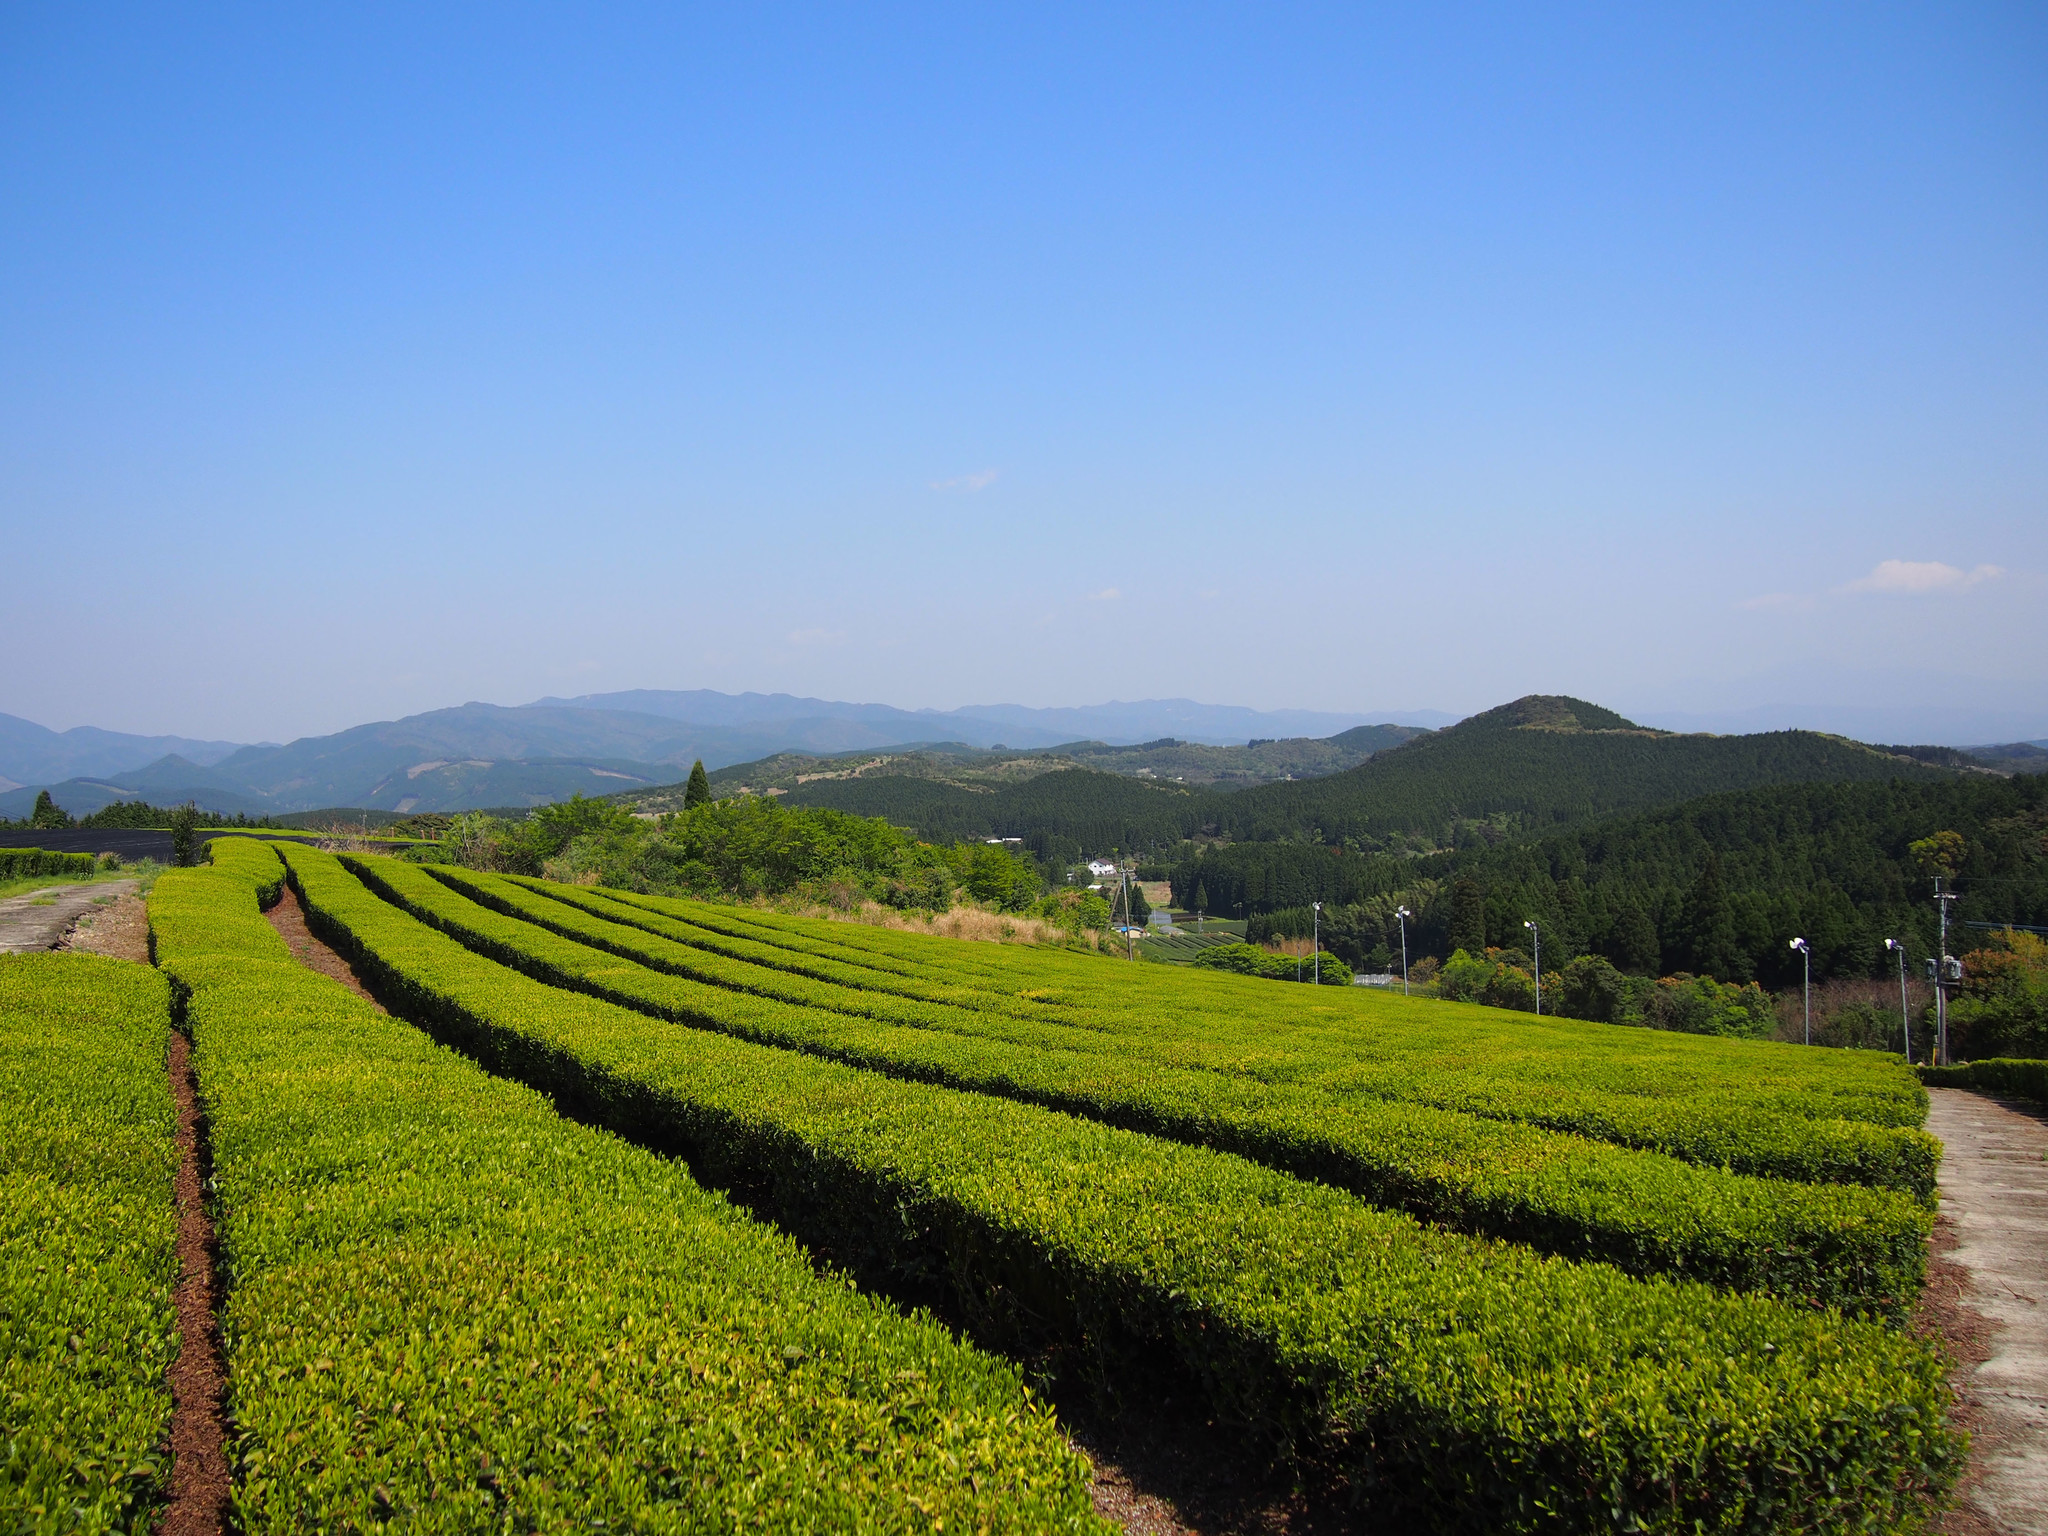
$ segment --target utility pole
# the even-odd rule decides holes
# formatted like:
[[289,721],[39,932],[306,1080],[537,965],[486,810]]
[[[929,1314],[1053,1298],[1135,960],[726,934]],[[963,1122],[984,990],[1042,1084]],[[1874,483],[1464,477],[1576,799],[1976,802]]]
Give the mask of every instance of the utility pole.
[[1934,876],[1936,900],[1940,919],[1939,959],[1936,976],[1937,1032],[1936,1055],[1937,1065],[1952,1065],[1947,1024],[1946,1006],[1948,983],[1959,974],[1960,966],[1949,956],[1946,938],[1949,914],[1949,904],[1958,899],[1957,894],[1943,890],[1944,877]]
[[1402,973],[1404,996],[1409,995],[1408,963],[1408,954],[1405,935],[1405,920],[1412,913],[1403,905],[1398,907],[1396,915],[1399,925],[1402,956]]
[[1803,937],[1795,937],[1790,943],[1789,947],[1802,953],[1804,964],[1803,1010],[1804,1018],[1804,1043],[1810,1046],[1811,1042],[1810,1019],[1810,946]]
[[1318,901],[1312,903],[1313,913],[1312,923],[1313,941],[1315,955],[1314,968],[1315,984],[1320,985],[1319,919],[1322,903]]
[[1541,1015],[1540,927],[1535,920],[1525,920],[1524,927],[1531,932],[1533,940],[1535,995],[1535,1010],[1537,1017]]
[[1886,949],[1895,953],[1897,961],[1901,1000],[1902,1036],[1906,1061],[1910,1066],[1912,1059],[1910,1036],[1910,1021],[1905,970],[1906,960],[1906,944],[1902,939],[1886,938],[1885,943]]

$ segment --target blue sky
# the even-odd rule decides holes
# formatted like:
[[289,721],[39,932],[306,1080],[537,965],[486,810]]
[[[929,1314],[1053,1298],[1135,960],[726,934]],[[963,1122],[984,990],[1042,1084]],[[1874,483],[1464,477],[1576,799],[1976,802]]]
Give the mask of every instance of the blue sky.
[[783,690],[917,707],[1182,695],[1268,707],[1477,709],[1530,690],[1571,692],[1642,714],[1811,705],[1973,709],[2048,736],[2048,15],[2019,6],[816,8],[97,8],[13,5],[0,12],[0,523],[14,664],[0,671],[0,709],[47,723],[272,740],[446,704],[643,687]]

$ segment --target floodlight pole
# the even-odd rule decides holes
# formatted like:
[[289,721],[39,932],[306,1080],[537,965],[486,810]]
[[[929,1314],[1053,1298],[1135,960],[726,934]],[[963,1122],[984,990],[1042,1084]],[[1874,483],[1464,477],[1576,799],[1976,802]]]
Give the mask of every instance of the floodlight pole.
[[1790,943],[1789,947],[1802,953],[1804,964],[1803,1003],[1804,1043],[1810,1046],[1811,1042],[1810,1017],[1810,946],[1803,937],[1795,937]]
[[1535,996],[1535,1014],[1541,1017],[1540,927],[1535,920],[1525,920],[1524,927],[1532,933],[1533,943]]
[[1317,901],[1312,903],[1313,913],[1312,923],[1313,943],[1315,956],[1314,965],[1314,977],[1316,985],[1320,985],[1319,919],[1322,903]]
[[1898,969],[1901,1000],[1902,1037],[1906,1062],[1911,1065],[1910,1020],[1905,969],[1906,949],[1905,940],[1889,938],[1885,940],[1885,947],[1896,954]]
[[1408,956],[1405,935],[1405,918],[1411,914],[1405,906],[1398,906],[1396,915],[1399,926],[1402,955],[1402,976],[1405,996],[1409,995]]
[[1939,958],[1935,979],[1937,1015],[1936,1063],[1943,1066],[1952,1065],[1947,1023],[1946,1002],[1947,985],[1951,976],[1952,960],[1948,953],[1946,936],[1950,903],[1958,899],[1956,895],[1943,889],[1944,878],[1937,875],[1934,880],[1935,894],[1940,920]]

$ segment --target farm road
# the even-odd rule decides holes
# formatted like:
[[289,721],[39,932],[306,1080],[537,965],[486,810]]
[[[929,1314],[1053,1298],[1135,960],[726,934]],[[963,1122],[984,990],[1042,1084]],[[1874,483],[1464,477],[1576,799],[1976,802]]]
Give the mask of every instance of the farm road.
[[113,903],[113,899],[136,890],[134,881],[107,881],[81,885],[53,885],[0,901],[0,952],[21,953],[55,948],[81,915]]
[[1960,1502],[1994,1531],[2020,1536],[2048,1536],[2048,1122],[2038,1115],[1969,1090],[1933,1087],[1927,1129],[1945,1144],[1938,1189],[1943,1213],[1954,1224],[1957,1246],[1946,1256],[1968,1275],[1961,1302],[1990,1321],[1987,1359],[1959,1368],[1956,1379],[1977,1443]]

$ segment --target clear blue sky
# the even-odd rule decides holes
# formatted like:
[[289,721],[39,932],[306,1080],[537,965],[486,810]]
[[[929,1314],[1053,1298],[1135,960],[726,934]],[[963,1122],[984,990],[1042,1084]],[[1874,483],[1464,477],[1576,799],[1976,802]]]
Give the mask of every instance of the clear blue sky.
[[0,12],[0,529],[8,635],[0,709],[51,724],[277,739],[445,704],[641,686],[782,690],[917,706],[1179,695],[1264,706],[1476,709],[1529,690],[1568,691],[1639,712],[1801,701],[1986,699],[2048,716],[2048,19],[2041,6],[1011,7],[129,8],[13,5]]

